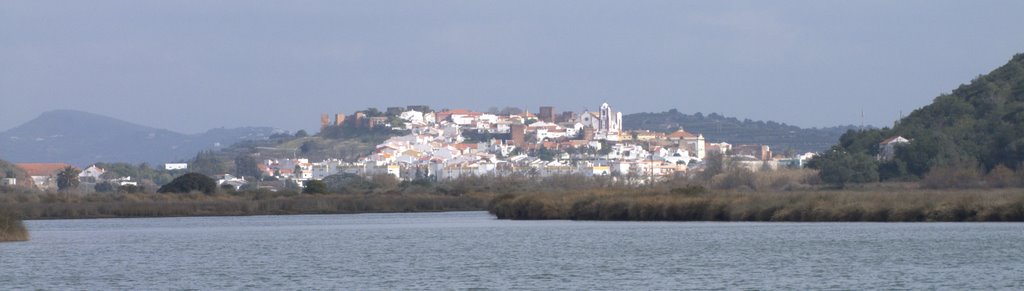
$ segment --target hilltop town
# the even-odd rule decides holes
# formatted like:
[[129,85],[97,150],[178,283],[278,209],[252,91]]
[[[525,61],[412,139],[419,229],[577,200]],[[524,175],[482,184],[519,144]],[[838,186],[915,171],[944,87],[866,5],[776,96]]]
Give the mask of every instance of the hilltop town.
[[768,145],[734,145],[724,142],[707,141],[703,134],[680,130],[665,133],[644,130],[624,131],[622,113],[613,110],[611,105],[603,102],[596,111],[566,112],[557,113],[552,106],[541,106],[537,112],[482,112],[460,109],[434,111],[425,106],[389,107],[386,111],[368,110],[346,114],[321,115],[321,133],[349,130],[392,131],[404,133],[379,143],[373,152],[357,160],[348,161],[335,158],[317,161],[302,158],[280,159],[266,159],[258,166],[263,175],[298,181],[317,180],[333,175],[345,173],[366,176],[381,174],[389,174],[401,180],[449,180],[468,175],[481,176],[531,175],[540,177],[560,175],[607,176],[637,184],[692,174],[703,170],[709,155],[728,155],[733,163],[753,170],[802,167],[814,154],[784,156],[774,154]]
[[[731,164],[754,170],[802,167],[814,153],[784,155],[773,152],[769,145],[757,144],[736,145],[707,139],[702,133],[681,129],[670,132],[623,129],[623,114],[605,102],[593,110],[556,112],[554,107],[542,105],[536,113],[510,108],[484,112],[461,109],[434,110],[426,106],[389,107],[383,111],[372,108],[345,114],[321,114],[319,136],[341,139],[369,136],[384,136],[383,141],[356,159],[328,155],[316,161],[299,155],[270,157],[256,156],[254,173],[247,174],[236,171],[217,173],[218,184],[240,189],[259,180],[287,181],[289,183],[262,183],[259,187],[278,188],[287,185],[302,187],[305,181],[320,180],[332,175],[347,174],[369,176],[386,174],[403,181],[420,180],[442,181],[467,176],[496,176],[523,175],[543,177],[561,175],[605,176],[637,185],[702,172],[712,155],[727,156]],[[57,188],[57,172],[70,165],[57,163],[44,164],[26,163],[17,165],[27,172],[27,177],[38,189],[53,190]],[[116,186],[137,185],[139,178],[108,173],[99,165],[91,165],[77,175],[85,183],[112,183]],[[174,174],[190,172],[188,162],[166,163],[160,170]],[[7,185],[18,184],[15,176],[2,180]]]
[[[709,155],[728,155],[732,163],[752,170],[801,167],[813,154],[783,156],[774,154],[768,145],[734,145],[724,142],[707,141],[703,134],[679,130],[672,132],[658,132],[645,130],[623,131],[623,115],[604,102],[596,111],[584,110],[580,112],[567,111],[558,113],[550,106],[543,106],[535,113],[513,110],[481,112],[461,109],[435,111],[426,106],[389,107],[384,112],[373,108],[348,114],[323,114],[320,119],[320,135],[340,137],[381,134],[389,137],[368,153],[357,159],[346,160],[341,157],[330,157],[315,161],[300,156],[261,159],[255,167],[259,174],[247,178],[234,172],[217,174],[218,184],[238,188],[267,176],[300,187],[307,181],[344,173],[365,176],[388,174],[399,180],[448,180],[466,176],[496,176],[519,175],[542,176],[563,175],[608,176],[637,184],[687,175],[703,171]],[[57,173],[70,165],[58,163],[26,163],[16,165],[25,171],[33,185],[44,190],[57,189]],[[80,181],[87,183],[113,183],[117,186],[138,185],[130,176],[111,175],[98,165],[93,165],[78,173]],[[188,163],[167,163],[162,170],[178,174],[190,171]],[[3,179],[5,185],[17,185],[16,176]],[[273,187],[274,183],[264,183],[265,187]]]

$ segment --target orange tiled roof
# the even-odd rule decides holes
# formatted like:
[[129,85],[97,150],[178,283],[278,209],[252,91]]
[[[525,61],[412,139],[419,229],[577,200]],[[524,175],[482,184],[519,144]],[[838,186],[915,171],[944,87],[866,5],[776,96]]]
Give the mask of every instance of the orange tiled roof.
[[29,176],[49,176],[54,175],[61,170],[71,165],[61,163],[20,163],[15,165],[27,172]]
[[674,132],[673,132],[668,135],[669,138],[690,138],[697,137],[697,136],[683,130],[678,130]]

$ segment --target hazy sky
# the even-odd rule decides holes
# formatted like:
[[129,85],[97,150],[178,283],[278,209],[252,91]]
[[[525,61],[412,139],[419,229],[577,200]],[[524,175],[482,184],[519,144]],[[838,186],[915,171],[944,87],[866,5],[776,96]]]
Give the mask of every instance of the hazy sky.
[[717,112],[736,117],[779,121],[801,126],[858,125],[863,107],[867,124],[889,125],[902,109],[905,113],[931,102],[934,97],[999,66],[1024,49],[1024,1],[557,1],[7,1],[0,2],[0,130],[7,130],[52,109],[74,109],[103,114],[151,126],[192,133],[223,126],[272,126],[287,129],[316,129],[321,112],[349,112],[370,107],[417,104],[485,110],[490,107],[554,105],[557,111],[595,109],[603,100],[624,113],[678,109],[683,112]]

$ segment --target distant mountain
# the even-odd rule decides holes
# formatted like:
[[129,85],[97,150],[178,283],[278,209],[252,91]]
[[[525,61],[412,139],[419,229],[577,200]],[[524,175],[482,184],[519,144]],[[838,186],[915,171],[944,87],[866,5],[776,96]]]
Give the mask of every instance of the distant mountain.
[[144,162],[156,164],[188,159],[195,156],[198,151],[228,146],[243,140],[263,139],[280,130],[264,127],[247,127],[230,129],[218,128],[199,134],[184,134],[162,129],[148,127],[105,116],[73,110],[56,110],[43,113],[38,117],[22,125],[0,133],[0,158],[13,162],[62,162],[82,166],[97,162],[118,162],[139,163]]
[[705,115],[701,113],[691,114],[685,114],[673,109],[665,112],[655,113],[636,113],[623,116],[623,129],[634,130],[642,129],[667,132],[682,128],[688,132],[703,134],[709,142],[724,141],[733,144],[766,144],[771,146],[774,151],[782,152],[787,149],[792,149],[797,152],[822,151],[836,144],[838,138],[848,130],[858,128],[852,125],[821,128],[802,128],[772,121],[753,121],[748,119],[742,120],[732,117],[728,117],[715,113]]

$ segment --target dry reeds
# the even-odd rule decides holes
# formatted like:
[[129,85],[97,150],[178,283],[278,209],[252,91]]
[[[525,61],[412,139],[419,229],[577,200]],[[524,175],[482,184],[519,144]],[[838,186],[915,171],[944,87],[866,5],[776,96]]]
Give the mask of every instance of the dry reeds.
[[615,193],[602,192],[505,195],[497,197],[489,206],[489,211],[501,219],[539,219],[673,221],[791,221],[800,222],[823,221],[885,221],[889,222],[920,221],[1024,221],[1024,192],[1019,189],[967,190],[916,190],[892,193],[865,191],[850,191],[729,192],[683,195],[642,191]]
[[0,209],[0,242],[11,241],[27,241],[29,237],[28,231],[23,224],[21,220],[16,217],[12,214]]
[[471,194],[456,196],[425,194],[342,194],[312,195],[290,192],[278,193],[266,191],[249,193],[208,195],[198,193],[174,195],[162,194],[98,194],[82,196],[54,194],[20,194],[0,198],[0,212],[5,208],[18,211],[29,219],[58,219],[132,217],[205,216],[225,216],[248,215],[360,213],[373,212],[416,212],[482,210],[493,194]]

